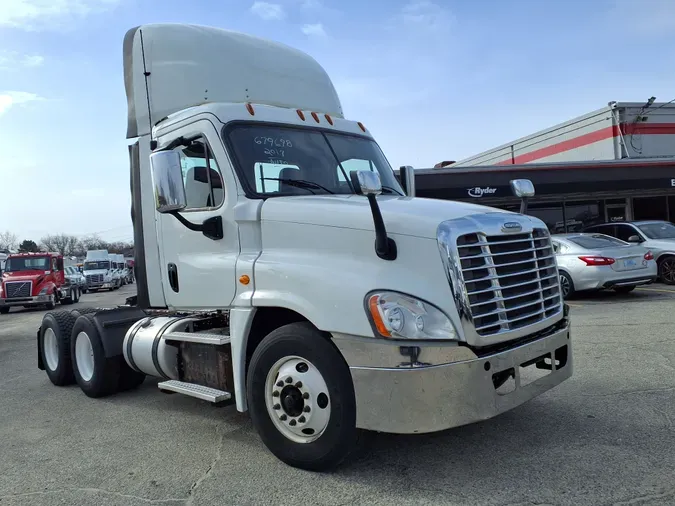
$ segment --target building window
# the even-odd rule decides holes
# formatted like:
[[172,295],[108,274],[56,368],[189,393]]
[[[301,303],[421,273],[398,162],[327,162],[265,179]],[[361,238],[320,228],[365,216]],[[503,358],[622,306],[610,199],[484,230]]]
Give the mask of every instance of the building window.
[[540,219],[546,224],[551,234],[552,233],[564,233],[564,223],[563,208],[562,204],[551,203],[553,204],[530,204],[526,213]]
[[586,227],[597,224],[604,223],[604,205],[602,201],[585,201],[581,202],[566,202],[565,208],[566,232],[580,232]]
[[668,221],[672,222],[675,221],[675,196],[669,196],[668,199]]
[[633,220],[668,220],[668,202],[666,196],[661,196],[659,197],[633,197]]

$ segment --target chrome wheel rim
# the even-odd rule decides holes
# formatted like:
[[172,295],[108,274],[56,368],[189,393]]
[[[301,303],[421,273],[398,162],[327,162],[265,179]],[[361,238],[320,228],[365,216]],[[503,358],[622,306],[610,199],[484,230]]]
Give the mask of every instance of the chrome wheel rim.
[[309,361],[297,356],[288,356],[277,361],[268,372],[265,385],[265,400],[268,413],[277,430],[288,439],[297,443],[310,443],[318,439],[325,431],[330,420],[331,406],[327,383],[318,369]]
[[569,280],[566,276],[562,275],[559,276],[561,289],[563,297],[567,297],[569,295],[570,289],[570,284]]

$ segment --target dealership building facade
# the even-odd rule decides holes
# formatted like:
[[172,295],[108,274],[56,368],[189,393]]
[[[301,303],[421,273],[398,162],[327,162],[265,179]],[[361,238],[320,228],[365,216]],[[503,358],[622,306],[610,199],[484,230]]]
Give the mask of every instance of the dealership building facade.
[[511,195],[509,180],[525,178],[532,180],[537,194],[531,201],[527,212],[542,219],[553,233],[573,232],[596,223],[652,219],[675,221],[675,103],[657,103],[650,99],[647,103],[611,103],[604,108],[458,162],[443,162],[435,168],[416,170],[417,196],[466,201],[517,211],[520,203]]

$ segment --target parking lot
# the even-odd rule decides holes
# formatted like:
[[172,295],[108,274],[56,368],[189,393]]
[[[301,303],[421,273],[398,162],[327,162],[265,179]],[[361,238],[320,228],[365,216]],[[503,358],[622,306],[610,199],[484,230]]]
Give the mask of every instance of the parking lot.
[[[193,398],[159,393],[154,380],[148,380],[139,390],[99,400],[86,398],[77,387],[56,388],[36,366],[35,335],[43,310],[14,310],[0,319],[0,505],[129,505],[156,504],[280,505],[347,505],[394,504],[398,506],[431,504],[492,505],[675,505],[675,288],[653,284],[624,295],[607,293],[572,300],[575,372],[572,379],[519,408],[488,421],[432,435],[410,436],[374,435],[352,463],[331,474],[313,474],[284,466],[265,449],[247,418],[232,407],[217,408]],[[111,293],[84,295],[79,306],[101,306],[122,303],[134,290],[133,284]]]

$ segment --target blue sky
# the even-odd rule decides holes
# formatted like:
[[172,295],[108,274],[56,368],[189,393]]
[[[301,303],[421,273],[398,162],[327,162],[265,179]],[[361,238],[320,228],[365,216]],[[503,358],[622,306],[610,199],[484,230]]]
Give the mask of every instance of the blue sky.
[[122,74],[122,39],[127,29],[148,22],[182,22],[218,26],[277,40],[310,53],[325,67],[337,87],[347,118],[364,122],[375,136],[394,167],[405,164],[426,168],[441,160],[457,160],[603,106],[609,101],[643,101],[653,95],[660,101],[675,99],[675,2],[669,0],[271,0],[0,0],[0,192],[1,198],[0,231],[8,229],[25,238],[37,239],[47,233],[97,234],[108,240],[131,240],[129,182],[126,131],[126,104]]

